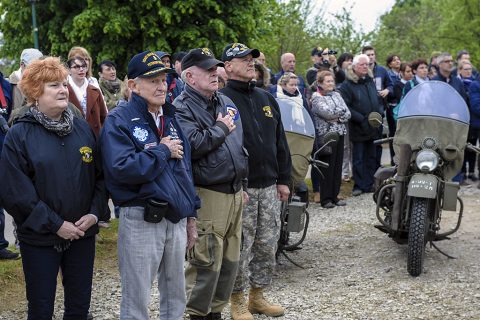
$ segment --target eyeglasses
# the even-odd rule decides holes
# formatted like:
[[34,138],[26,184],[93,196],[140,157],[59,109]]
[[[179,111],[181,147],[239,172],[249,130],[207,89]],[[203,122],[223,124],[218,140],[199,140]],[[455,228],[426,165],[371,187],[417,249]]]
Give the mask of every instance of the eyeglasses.
[[74,69],[80,69],[78,70],[83,69],[87,69],[87,66],[85,65],[74,65],[69,68]]
[[453,60],[444,60],[441,62],[446,63],[453,63]]

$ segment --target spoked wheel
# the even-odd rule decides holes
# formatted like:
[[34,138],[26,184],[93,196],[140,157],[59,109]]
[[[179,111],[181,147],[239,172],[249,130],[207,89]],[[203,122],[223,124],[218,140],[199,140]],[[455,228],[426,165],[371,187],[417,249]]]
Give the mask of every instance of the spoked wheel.
[[427,241],[427,235],[429,226],[428,217],[429,199],[419,198],[412,198],[412,202],[408,240],[408,251],[407,270],[409,274],[415,277],[420,275],[423,270],[425,252],[425,248]]

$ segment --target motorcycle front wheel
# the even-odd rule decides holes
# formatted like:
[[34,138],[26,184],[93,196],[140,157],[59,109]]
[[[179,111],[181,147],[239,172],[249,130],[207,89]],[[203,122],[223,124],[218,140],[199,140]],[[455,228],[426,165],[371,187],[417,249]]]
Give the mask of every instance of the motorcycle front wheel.
[[427,240],[428,224],[428,207],[429,199],[419,198],[412,198],[409,230],[408,239],[408,249],[407,270],[410,275],[415,277],[420,275],[422,272],[425,253],[425,248]]

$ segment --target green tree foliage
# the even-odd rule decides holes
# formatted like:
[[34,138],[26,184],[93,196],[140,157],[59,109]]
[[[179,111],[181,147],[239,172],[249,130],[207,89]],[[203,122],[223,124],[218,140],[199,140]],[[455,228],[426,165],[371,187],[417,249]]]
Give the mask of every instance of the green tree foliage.
[[[209,47],[219,56],[227,43],[239,41],[250,45],[252,39],[258,38],[260,32],[268,28],[268,21],[262,19],[271,8],[275,9],[279,5],[273,0],[239,0],[234,5],[227,1],[201,0],[169,0],[165,1],[155,0],[147,1],[125,0],[40,0],[36,4],[39,27],[40,50],[47,54],[66,56],[71,46],[78,45],[87,48],[97,64],[104,59],[112,59],[118,63],[120,70],[124,70],[131,56],[143,50],[159,50],[171,52],[204,46]],[[0,2],[0,12],[4,13],[0,21],[5,43],[1,50],[2,57],[17,58],[23,48],[32,47],[31,12],[30,4],[24,0],[6,0]]]
[[349,10],[345,8],[339,13],[328,18],[323,8],[329,5],[316,8],[314,0],[291,0],[281,2],[279,7],[274,11],[270,12],[268,18],[269,22],[268,27],[270,28],[259,34],[259,38],[253,41],[253,44],[266,54],[268,65],[274,71],[278,71],[280,67],[280,57],[282,53],[290,52],[296,55],[296,73],[303,75],[311,65],[310,55],[312,48],[317,47],[336,49],[339,53],[348,52],[356,53],[360,51],[361,47],[370,41],[372,33],[366,33],[354,23]]
[[458,50],[466,49],[472,53],[472,62],[477,65],[480,61],[480,16],[480,0],[398,0],[391,11],[381,17],[380,26],[375,38],[374,42],[380,62],[384,61],[387,54],[398,53],[405,60],[410,60],[420,57],[429,59],[433,51],[447,51],[455,55]]
[[338,13],[333,15],[332,19],[327,23],[325,24],[320,21],[315,24],[324,26],[317,33],[315,38],[319,39],[319,45],[323,48],[327,47],[331,49],[334,49],[340,53],[347,52],[354,54],[354,55],[360,53],[362,47],[371,41],[373,32],[364,32],[362,28],[356,25],[351,16],[350,9],[345,7]]

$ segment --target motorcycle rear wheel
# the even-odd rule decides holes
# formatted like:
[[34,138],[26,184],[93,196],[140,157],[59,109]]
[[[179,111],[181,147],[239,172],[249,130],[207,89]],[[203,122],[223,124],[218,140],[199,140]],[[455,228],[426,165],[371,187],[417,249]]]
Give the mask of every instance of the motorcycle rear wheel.
[[408,239],[408,247],[407,270],[410,275],[415,277],[420,275],[423,270],[425,252],[425,248],[427,240],[428,224],[428,207],[429,199],[419,198],[412,198],[412,202],[410,220]]

